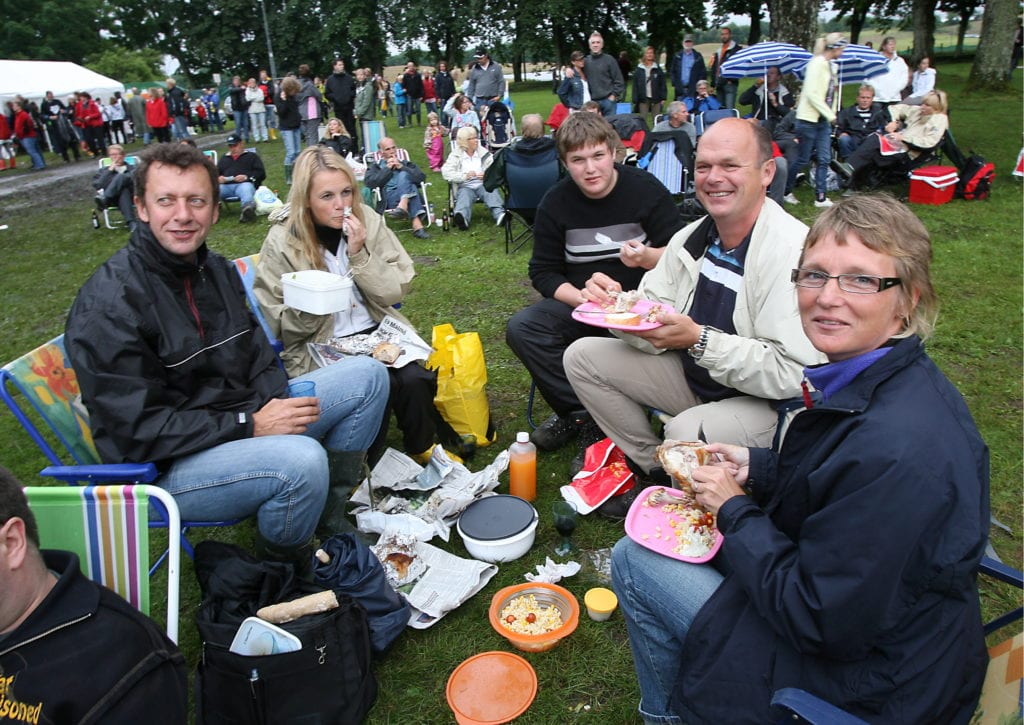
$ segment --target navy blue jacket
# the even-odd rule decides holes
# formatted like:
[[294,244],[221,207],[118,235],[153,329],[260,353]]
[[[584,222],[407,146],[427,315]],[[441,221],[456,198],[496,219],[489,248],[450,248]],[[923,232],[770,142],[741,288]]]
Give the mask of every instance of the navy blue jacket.
[[989,521],[988,452],[959,393],[925,354],[920,339],[912,337],[903,340],[825,403],[799,413],[791,423],[778,454],[764,449],[752,450],[750,476],[752,496],[733,497],[720,508],[718,524],[726,539],[719,555],[730,573],[698,614],[685,640],[680,672],[673,694],[672,709],[688,722],[768,723],[771,692],[782,687],[798,686],[873,723],[967,723],[975,707],[987,664],[975,574],[986,544]]

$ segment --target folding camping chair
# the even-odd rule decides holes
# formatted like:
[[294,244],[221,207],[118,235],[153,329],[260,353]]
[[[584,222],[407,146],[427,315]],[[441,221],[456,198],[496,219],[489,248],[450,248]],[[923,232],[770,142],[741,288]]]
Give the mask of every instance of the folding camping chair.
[[254,254],[248,256],[234,259],[234,264],[243,284],[249,309],[259,323],[272,347],[279,357],[283,350],[283,342],[276,338],[265,317],[254,291],[255,274],[260,254]]
[[[64,336],[61,335],[0,368],[0,397],[51,465],[41,470],[40,475],[57,479],[71,485],[79,484],[126,483],[144,484],[153,482],[159,475],[154,463],[103,464],[94,446],[87,411],[82,403],[76,376],[65,351]],[[190,557],[195,553],[185,535],[190,527],[231,526],[240,520],[212,521],[182,521],[180,543]],[[154,568],[170,555],[166,550]]]
[[[418,190],[425,215],[424,226],[429,228],[434,222],[435,218],[433,210],[429,202],[427,190],[428,182],[424,181],[419,184]],[[371,191],[375,208],[382,213],[384,206],[384,200],[381,188],[376,188]],[[367,167],[377,164],[383,157],[380,151],[375,151],[364,156],[364,162]],[[396,155],[400,161],[410,161],[408,150],[402,148],[396,148]]]
[[696,130],[696,134],[698,138],[703,135],[710,126],[719,120],[726,118],[740,118],[739,110],[734,109],[719,109],[715,110],[711,110],[693,115],[693,122]]
[[150,576],[147,570],[150,559],[150,539],[149,510],[151,506],[160,516],[168,532],[168,566],[166,624],[167,636],[177,643],[179,613],[181,525],[177,506],[172,496],[158,486],[140,485],[113,485],[74,487],[25,487],[25,493],[38,525],[42,548],[68,550],[78,555],[83,573],[89,578],[109,588],[145,614],[150,615]]
[[[560,164],[556,147],[539,154],[526,155],[518,152],[512,147],[504,150],[505,162],[505,215],[503,220],[506,254],[517,251],[532,237],[535,211],[546,192],[558,181],[560,173]],[[517,221],[525,228],[514,234],[513,226]]]
[[686,195],[691,192],[693,174],[694,152],[689,136],[684,130],[652,132],[647,135],[646,142],[640,153],[641,162],[646,160],[646,170],[656,178],[675,196]]
[[[102,204],[102,215],[105,227],[111,230],[124,226],[125,222],[112,219],[110,215],[111,211],[119,211],[116,203],[112,206],[102,202],[98,195],[96,200]],[[138,162],[138,157],[134,155],[125,156],[125,163],[129,166],[135,166]],[[99,160],[99,168],[102,169],[109,167],[112,163],[110,157],[105,157]],[[98,228],[98,218],[100,213],[99,209],[93,211],[93,224],[94,228]]]
[[376,151],[380,140],[387,135],[385,125],[383,121],[371,120],[363,120],[360,122],[361,128],[361,136],[365,153],[370,154]]

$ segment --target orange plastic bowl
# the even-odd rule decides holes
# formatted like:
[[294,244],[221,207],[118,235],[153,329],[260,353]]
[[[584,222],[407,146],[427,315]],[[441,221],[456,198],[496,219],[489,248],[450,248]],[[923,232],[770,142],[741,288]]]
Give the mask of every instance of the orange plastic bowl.
[[[557,585],[544,583],[525,583],[503,588],[494,594],[489,610],[489,619],[492,626],[497,632],[509,640],[513,646],[522,651],[533,652],[542,652],[552,649],[560,640],[573,632],[577,628],[579,617],[579,606],[575,597],[567,590]],[[554,605],[560,612],[563,623],[560,627],[549,632],[534,635],[517,633],[504,626],[500,619],[500,613],[514,598],[533,594],[539,605],[546,606]]]

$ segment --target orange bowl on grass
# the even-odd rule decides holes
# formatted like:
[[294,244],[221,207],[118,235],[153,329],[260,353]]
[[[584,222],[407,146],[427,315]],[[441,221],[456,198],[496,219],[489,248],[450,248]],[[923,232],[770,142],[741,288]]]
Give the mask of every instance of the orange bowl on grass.
[[[513,646],[520,650],[530,652],[542,652],[553,648],[560,640],[573,632],[577,628],[579,617],[579,606],[575,597],[567,590],[557,585],[544,583],[525,583],[503,588],[494,594],[489,610],[489,619],[492,626],[497,632],[509,640]],[[515,598],[532,594],[540,606],[555,606],[559,611],[562,621],[562,625],[550,631],[538,634],[518,633],[505,626],[500,617],[501,612]]]

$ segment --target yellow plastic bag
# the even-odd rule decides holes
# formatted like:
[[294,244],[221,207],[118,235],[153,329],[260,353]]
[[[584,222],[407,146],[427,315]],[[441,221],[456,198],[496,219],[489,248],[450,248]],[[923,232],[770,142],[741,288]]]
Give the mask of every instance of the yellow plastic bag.
[[451,324],[434,325],[432,332],[432,344],[434,351],[427,361],[427,367],[438,372],[438,384],[435,405],[445,419],[459,435],[474,437],[477,447],[484,447],[495,441],[497,436],[490,421],[489,406],[485,390],[487,375],[483,349],[477,332],[457,333]]

